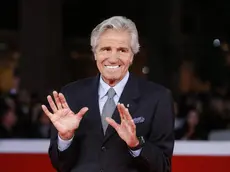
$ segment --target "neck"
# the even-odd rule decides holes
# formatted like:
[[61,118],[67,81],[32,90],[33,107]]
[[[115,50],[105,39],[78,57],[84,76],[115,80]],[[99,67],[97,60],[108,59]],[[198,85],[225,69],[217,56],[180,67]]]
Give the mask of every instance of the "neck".
[[103,77],[102,76],[103,81],[109,85],[111,87],[113,87],[120,81],[116,80],[107,80]]
[[118,82],[114,80],[110,80],[110,82],[109,80],[107,84],[112,87],[114,87]]

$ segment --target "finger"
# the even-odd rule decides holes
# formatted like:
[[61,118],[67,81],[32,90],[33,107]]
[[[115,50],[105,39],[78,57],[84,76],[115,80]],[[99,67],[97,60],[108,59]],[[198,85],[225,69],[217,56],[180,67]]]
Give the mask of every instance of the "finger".
[[58,109],[62,109],[62,106],[57,92],[55,91],[53,91],[53,95]]
[[59,93],[59,98],[61,103],[64,108],[69,108],[68,104],[63,94],[61,93]]
[[127,109],[126,111],[127,108],[123,105],[125,104],[121,104],[121,109],[123,114],[123,118],[126,120],[128,120],[127,117]]
[[126,120],[130,120],[131,122],[132,118],[129,112],[128,108],[126,108],[123,104],[122,107],[123,105],[123,110],[124,112],[123,113],[125,117]]
[[131,131],[132,133],[136,133],[136,126],[134,122],[133,121],[132,119]]
[[128,125],[132,130],[132,132],[135,128],[136,130],[136,126],[134,122],[130,113],[129,112],[128,108],[124,108],[126,107],[122,104],[123,108],[122,107],[124,118],[125,118]]
[[125,119],[123,113],[122,108],[120,103],[118,103],[117,107],[120,115],[121,121]]
[[88,110],[88,109],[89,108],[85,107],[83,108],[76,114],[77,118],[81,119],[86,113]]
[[51,96],[49,96],[51,95],[47,96],[47,99],[50,106],[54,113],[57,111],[57,108]]
[[53,115],[48,109],[45,105],[43,105],[41,106],[44,112],[44,113],[49,117],[50,121]]
[[134,119],[129,119],[131,120],[127,120],[128,125],[129,125],[132,130],[132,131],[136,130],[136,126],[133,120]]
[[112,118],[106,117],[106,120],[108,123],[109,124],[118,132],[118,130],[120,125],[113,120]]
[[125,122],[123,122],[124,127],[130,132],[128,133],[133,133],[131,134],[136,133],[136,127],[133,121],[134,120],[125,120]]
[[129,130],[132,132],[130,133],[135,133],[136,131],[136,126],[133,120],[128,120],[128,122]]

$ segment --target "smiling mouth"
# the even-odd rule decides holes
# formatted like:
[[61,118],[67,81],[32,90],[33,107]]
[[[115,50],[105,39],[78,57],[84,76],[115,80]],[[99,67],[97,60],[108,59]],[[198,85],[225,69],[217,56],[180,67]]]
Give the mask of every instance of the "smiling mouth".
[[105,65],[106,68],[111,69],[116,69],[120,67],[120,65],[113,66]]

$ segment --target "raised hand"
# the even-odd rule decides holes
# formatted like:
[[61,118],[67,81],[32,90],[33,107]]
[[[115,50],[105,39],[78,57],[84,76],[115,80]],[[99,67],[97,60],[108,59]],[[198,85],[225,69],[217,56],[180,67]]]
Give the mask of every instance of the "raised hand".
[[136,135],[136,126],[133,121],[131,116],[127,108],[122,104],[118,104],[117,106],[120,116],[121,120],[121,124],[116,123],[112,118],[107,117],[106,120],[117,132],[121,139],[123,139],[130,148],[131,146],[131,148],[136,146],[140,143],[139,142]]
[[79,127],[80,122],[84,115],[88,110],[87,106],[83,108],[76,114],[70,109],[64,96],[62,93],[58,93],[55,91],[54,90],[53,95],[55,102],[53,100],[51,96],[49,94],[47,97],[48,102],[53,112],[53,113],[50,112],[45,105],[42,105],[42,108],[45,113],[49,118],[57,130],[60,137],[65,140],[68,140],[72,138],[76,129]]

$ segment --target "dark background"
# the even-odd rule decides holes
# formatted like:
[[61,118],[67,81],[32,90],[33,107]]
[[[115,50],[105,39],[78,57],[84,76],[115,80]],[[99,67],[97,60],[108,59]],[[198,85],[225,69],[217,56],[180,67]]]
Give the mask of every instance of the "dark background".
[[[136,74],[163,85],[172,91],[175,101],[175,113],[176,117],[175,128],[179,140],[188,134],[188,139],[207,139],[211,131],[230,129],[230,93],[229,89],[230,73],[230,0],[211,0],[207,2],[198,0],[163,0],[159,1],[144,0],[140,1],[126,0],[111,1],[107,0],[99,0],[95,1],[79,0],[2,0],[0,4],[0,90],[5,100],[9,98],[15,100],[18,107],[21,111],[16,111],[20,125],[31,125],[34,132],[34,122],[39,126],[34,133],[38,132],[38,128],[43,130],[44,116],[34,121],[34,108],[38,109],[41,102],[46,102],[46,95],[50,94],[52,90],[59,90],[64,84],[83,78],[95,75],[97,70],[90,48],[90,34],[94,27],[103,20],[115,15],[123,15],[133,20],[136,24],[139,34],[141,46],[141,51],[136,56],[130,70]],[[9,113],[1,113],[4,117]],[[28,113],[31,119],[24,115]],[[29,137],[27,132],[23,137]],[[192,119],[189,124],[185,121]],[[33,111],[24,111],[28,108]],[[195,127],[194,131],[189,129]],[[195,120],[199,121],[197,125]]]

